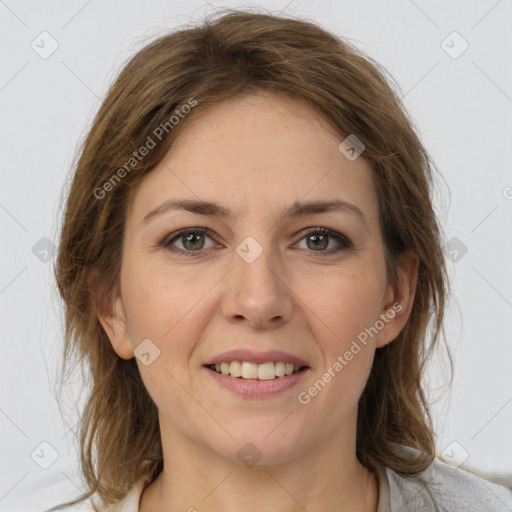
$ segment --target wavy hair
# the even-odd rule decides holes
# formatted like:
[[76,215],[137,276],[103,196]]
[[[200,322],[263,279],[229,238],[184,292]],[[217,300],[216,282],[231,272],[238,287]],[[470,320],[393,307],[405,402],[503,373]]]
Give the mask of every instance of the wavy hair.
[[[406,250],[419,257],[418,280],[412,310],[405,326],[394,342],[376,351],[373,366],[359,404],[356,451],[361,464],[368,466],[378,462],[405,476],[416,475],[430,465],[436,456],[432,421],[423,381],[425,366],[444,333],[443,322],[448,285],[442,245],[442,233],[433,207],[434,167],[389,75],[375,62],[347,41],[309,21],[259,12],[230,10],[214,13],[198,23],[157,37],[131,58],[116,77],[79,148],[65,204],[55,275],[65,314],[63,380],[80,365],[89,384],[79,426],[81,470],[88,490],[72,504],[97,494],[103,506],[119,502],[139,479],[154,481],[162,469],[163,462],[157,410],[142,381],[135,360],[123,360],[114,351],[98,319],[98,311],[109,309],[109,296],[118,290],[127,204],[138,184],[163,159],[175,138],[201,110],[239,95],[265,90],[306,102],[342,137],[354,133],[365,145],[364,157],[371,165],[379,202],[379,211],[389,283],[396,283],[398,258]],[[132,159],[134,153],[155,138],[155,129],[164,125],[193,99],[198,104],[171,129],[161,131],[162,137],[143,159]],[[416,448],[413,456],[397,449],[397,444]]]

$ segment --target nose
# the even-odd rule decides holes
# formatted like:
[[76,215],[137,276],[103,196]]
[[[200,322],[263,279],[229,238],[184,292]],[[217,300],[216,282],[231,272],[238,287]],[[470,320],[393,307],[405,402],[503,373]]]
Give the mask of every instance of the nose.
[[294,295],[277,255],[272,255],[270,249],[265,249],[255,260],[250,263],[238,254],[234,254],[232,270],[228,273],[225,291],[222,303],[222,312],[224,316],[230,323],[245,324],[255,329],[273,329],[289,321],[292,315],[294,304]]

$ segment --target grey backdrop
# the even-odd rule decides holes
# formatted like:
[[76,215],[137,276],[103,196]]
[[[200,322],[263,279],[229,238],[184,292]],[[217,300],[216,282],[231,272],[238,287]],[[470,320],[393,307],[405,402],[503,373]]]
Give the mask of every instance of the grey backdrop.
[[[455,360],[455,376],[451,393],[443,395],[434,405],[438,449],[453,461],[489,471],[512,472],[512,374],[510,370],[512,358],[512,179],[510,150],[512,121],[512,71],[510,67],[512,6],[509,0],[454,1],[394,0],[389,2],[352,0],[267,1],[251,4],[215,2],[214,7],[258,6],[312,19],[340,35],[346,36],[385,66],[395,78],[427,146],[447,183],[440,182],[437,206],[449,242],[446,250],[455,294],[449,313],[447,332]],[[2,234],[0,277],[1,330],[0,359],[0,511],[37,511],[78,493],[81,488],[71,427],[75,421],[72,409],[64,424],[54,396],[60,353],[61,319],[52,276],[53,248],[57,241],[61,190],[68,175],[77,144],[86,129],[118,67],[157,33],[198,18],[214,6],[197,0],[103,1],[96,0],[46,1],[0,0],[0,48],[1,160],[0,219]],[[432,368],[430,382],[438,392],[446,388],[441,355]]]

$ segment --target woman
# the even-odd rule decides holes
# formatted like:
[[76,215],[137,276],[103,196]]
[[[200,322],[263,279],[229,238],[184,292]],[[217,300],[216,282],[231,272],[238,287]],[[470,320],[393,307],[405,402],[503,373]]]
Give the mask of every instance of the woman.
[[57,283],[66,307],[66,362],[82,362],[91,374],[90,394],[81,422],[82,473],[88,488],[80,510],[159,511],[279,510],[297,511],[501,510],[512,505],[512,492],[437,460],[429,411],[421,381],[429,354],[441,338],[447,284],[440,230],[431,202],[432,165],[401,105],[379,66],[345,42],[309,22],[234,10],[195,27],[164,35],[133,57],[113,84],[82,147],[67,202],[56,270]]

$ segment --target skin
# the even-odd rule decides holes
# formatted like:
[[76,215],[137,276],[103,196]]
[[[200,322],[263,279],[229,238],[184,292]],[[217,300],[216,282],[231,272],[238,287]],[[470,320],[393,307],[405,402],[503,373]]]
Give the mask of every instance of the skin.
[[[357,403],[369,375],[375,351],[395,339],[408,319],[416,285],[417,257],[405,253],[400,261],[398,286],[388,284],[372,169],[363,156],[351,162],[337,149],[343,138],[327,126],[309,106],[295,100],[263,92],[229,100],[194,114],[162,162],[148,175],[134,193],[127,214],[119,293],[112,298],[112,314],[100,313],[100,319],[118,356],[126,359],[134,357],[134,349],[146,338],[157,346],[161,354],[147,367],[136,359],[145,385],[158,408],[165,468],[156,481],[145,490],[140,501],[140,512],[188,510],[209,511],[319,511],[376,511],[378,500],[378,481],[356,458]],[[248,348],[260,352],[277,348],[307,360],[311,369],[298,386],[271,397],[247,400],[213,383],[202,366],[218,353],[237,348]],[[298,401],[297,394],[308,389],[351,345],[358,335],[377,321],[396,302],[403,307],[306,406]],[[170,198],[216,201],[233,212],[230,217],[200,215],[182,210],[171,210],[146,222],[141,221],[148,212]],[[294,201],[341,199],[359,207],[367,225],[356,215],[343,211],[316,212],[294,219],[282,214]],[[198,235],[204,248],[187,257],[162,246],[161,240],[181,228],[209,227],[213,237]],[[307,228],[328,227],[351,240],[351,248],[333,239],[319,249],[307,241]],[[250,264],[238,255],[235,248],[249,235],[262,247],[262,253]],[[246,468],[236,453],[250,441],[262,455],[256,465]],[[171,247],[194,252],[178,238]]]

